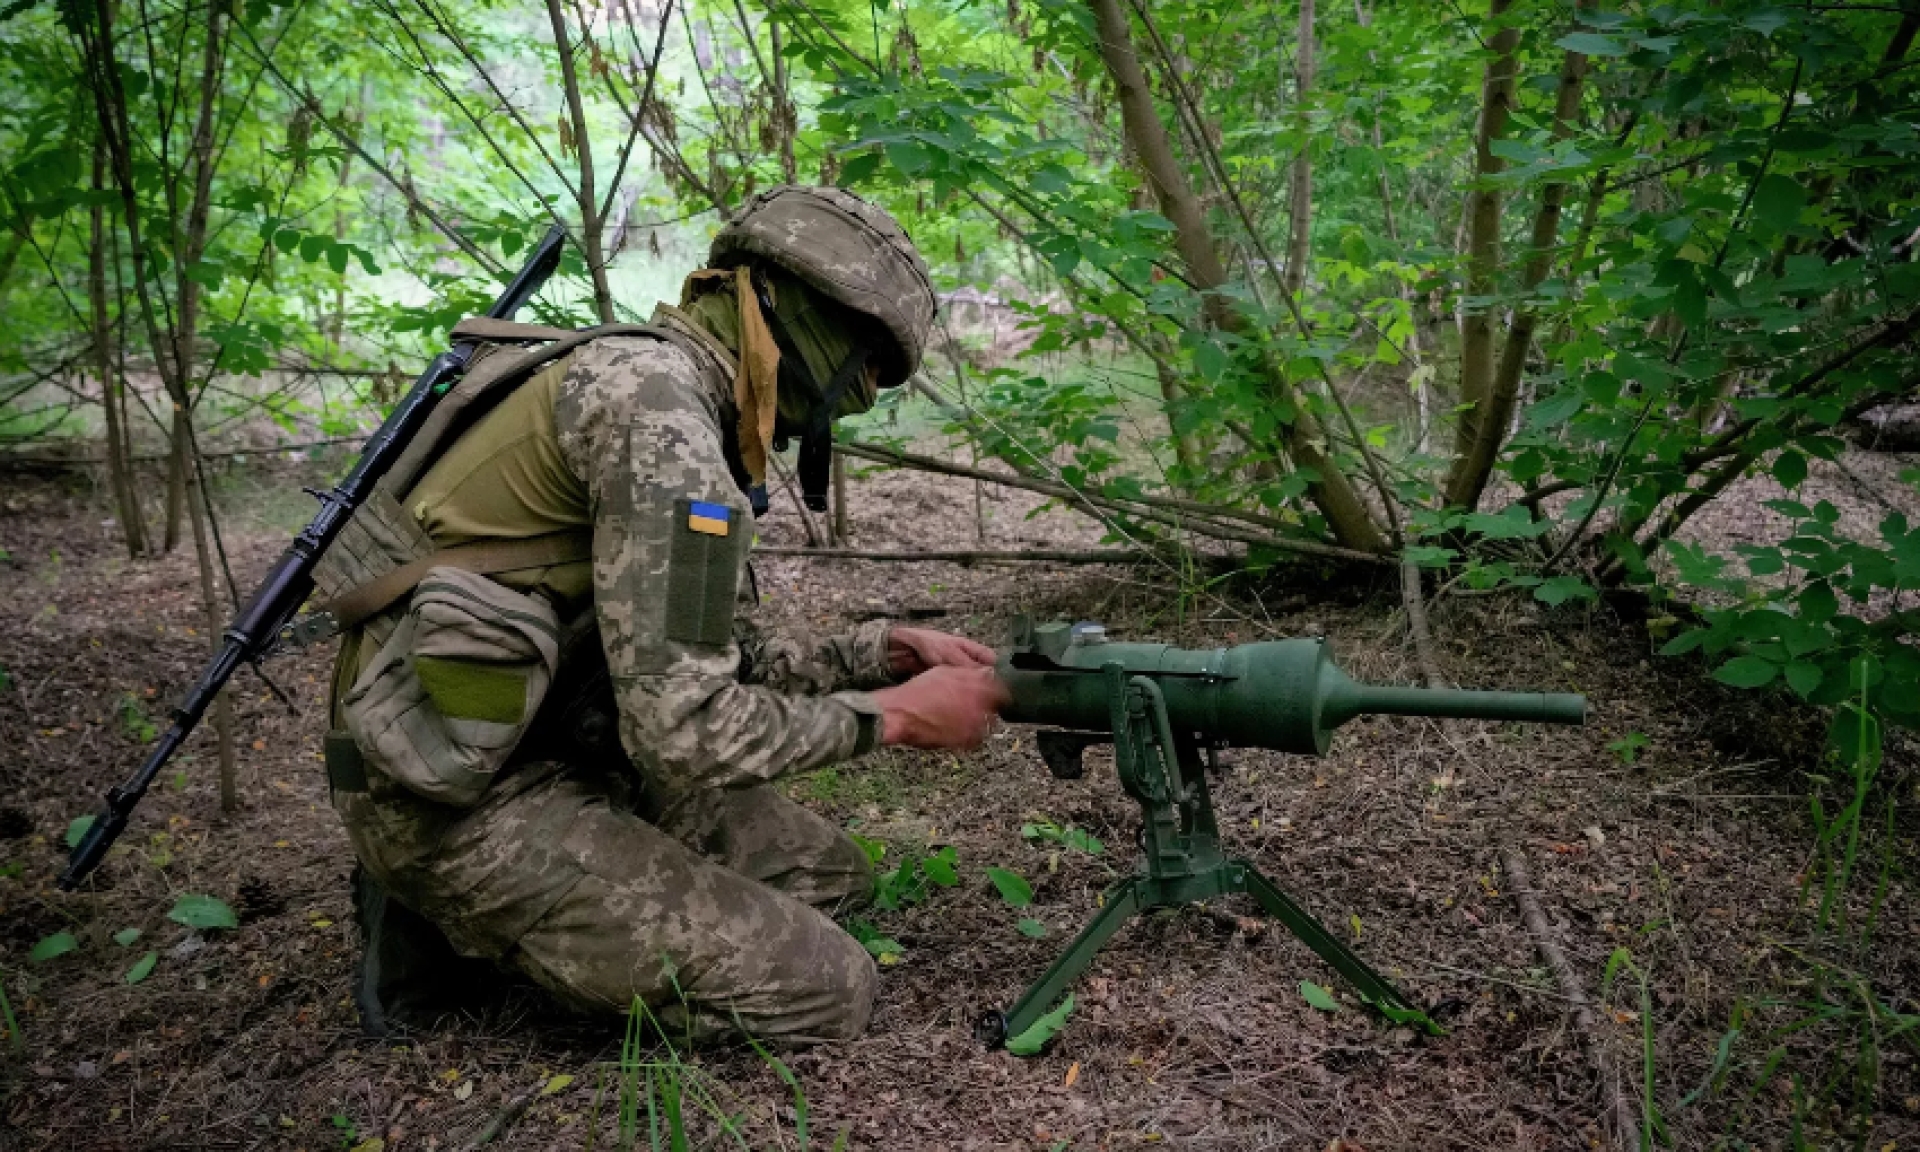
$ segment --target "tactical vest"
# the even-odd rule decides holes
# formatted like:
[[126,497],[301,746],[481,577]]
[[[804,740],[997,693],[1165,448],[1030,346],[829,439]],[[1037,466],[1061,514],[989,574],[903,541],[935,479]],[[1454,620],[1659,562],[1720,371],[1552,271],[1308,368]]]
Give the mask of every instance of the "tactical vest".
[[[350,520],[315,567],[315,609],[294,626],[299,642],[310,643],[336,633],[343,637],[329,700],[330,725],[324,753],[334,791],[367,791],[366,759],[342,721],[341,704],[360,669],[361,653],[381,650],[405,621],[412,594],[431,570],[452,569],[478,576],[572,563],[592,557],[592,532],[581,529],[522,539],[480,540],[439,549],[405,508],[414,486],[464,433],[539,371],[595,339],[640,335],[673,343],[698,363],[707,352],[689,335],[658,325],[613,324],[577,331],[481,317],[461,321],[450,337],[477,341],[480,347],[463,377],[440,401],[400,458]],[[557,630],[558,661],[541,706],[518,739],[513,759],[607,754],[618,747],[614,704],[591,605]]]

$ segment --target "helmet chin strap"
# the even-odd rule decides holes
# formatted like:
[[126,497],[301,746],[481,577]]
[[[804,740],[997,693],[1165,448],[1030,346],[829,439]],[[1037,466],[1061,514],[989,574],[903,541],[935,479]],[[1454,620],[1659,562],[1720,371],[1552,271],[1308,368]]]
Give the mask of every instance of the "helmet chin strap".
[[825,512],[828,506],[833,437],[833,420],[842,399],[860,378],[872,353],[870,349],[856,346],[840,364],[829,383],[822,389],[775,310],[757,276],[754,285],[761,313],[781,354],[779,371],[782,388],[791,383],[797,394],[818,397],[799,429],[777,422],[773,450],[783,451],[790,437],[799,436],[798,473],[804,505],[814,512]]

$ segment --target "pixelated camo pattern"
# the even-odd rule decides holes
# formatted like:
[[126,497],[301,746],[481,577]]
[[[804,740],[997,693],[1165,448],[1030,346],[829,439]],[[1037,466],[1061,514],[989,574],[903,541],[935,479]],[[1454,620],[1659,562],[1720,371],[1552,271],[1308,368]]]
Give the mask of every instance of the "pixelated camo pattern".
[[872,958],[825,913],[865,898],[872,880],[866,855],[834,826],[765,785],[784,773],[848,759],[872,740],[874,705],[862,690],[887,682],[885,623],[819,642],[735,621],[733,643],[702,644],[673,640],[666,606],[675,504],[684,499],[727,504],[743,526],[752,519],[728,472],[721,440],[729,373],[666,340],[624,336],[597,341],[575,353],[555,404],[562,455],[591,493],[595,609],[618,701],[620,736],[631,763],[584,765],[537,762],[513,768],[469,811],[437,806],[370,774],[369,792],[335,797],[357,852],[377,881],[440,926],[461,952],[515,963],[564,1001],[585,1009],[623,1012],[637,995],[672,1023],[704,1036],[741,1024],[755,1035],[788,1042],[858,1035],[870,1014],[874,975]]

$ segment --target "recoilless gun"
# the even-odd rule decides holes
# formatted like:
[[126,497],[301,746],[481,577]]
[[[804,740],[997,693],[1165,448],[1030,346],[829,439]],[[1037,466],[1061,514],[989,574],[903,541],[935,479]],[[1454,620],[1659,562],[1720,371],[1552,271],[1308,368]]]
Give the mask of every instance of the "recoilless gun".
[[1298,755],[1325,756],[1335,728],[1362,715],[1397,715],[1563,724],[1583,724],[1587,701],[1580,695],[1439,690],[1358,684],[1337,667],[1323,639],[1294,639],[1207,650],[1111,641],[1098,623],[1033,625],[1023,618],[997,672],[1013,697],[1002,716],[1009,721],[1044,726],[1036,739],[1043,759],[1056,778],[1079,778],[1086,747],[1111,742],[1121,786],[1142,807],[1144,866],[1107,891],[1100,910],[1043,976],[1007,1012],[988,1011],[976,1028],[982,1041],[995,1046],[1026,1031],[1054,1004],[1125,921],[1149,910],[1245,893],[1322,958],[1371,1006],[1395,1021],[1432,1026],[1423,1012],[1246,861],[1223,853],[1206,777],[1221,747],[1263,748]]

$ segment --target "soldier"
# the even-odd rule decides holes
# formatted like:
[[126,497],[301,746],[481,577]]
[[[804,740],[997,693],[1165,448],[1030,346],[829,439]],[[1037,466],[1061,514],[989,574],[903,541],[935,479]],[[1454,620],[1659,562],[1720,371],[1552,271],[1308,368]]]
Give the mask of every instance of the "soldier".
[[[828,917],[870,895],[872,867],[862,849],[832,824],[782,796],[770,783],[788,773],[856,759],[881,744],[960,749],[978,745],[1004,700],[988,647],[960,637],[875,622],[822,642],[760,631],[734,612],[737,588],[750,600],[751,500],[774,441],[799,437],[805,486],[820,491],[832,418],[869,409],[878,389],[900,385],[918,367],[936,304],[925,267],[906,235],[887,213],[841,190],[783,187],[756,196],[720,233],[677,307],[661,305],[649,327],[587,341],[517,385],[396,494],[391,532],[422,535],[420,564],[497,545],[591,535],[591,558],[500,569],[500,563],[432,567],[399,608],[348,634],[338,666],[328,760],[335,800],[363,869],[358,894],[366,945],[358,992],[371,1028],[421,989],[421,972],[445,989],[445,949],[518,968],[567,1005],[619,1013],[642,1001],[670,1027],[703,1038],[733,1029],[786,1043],[852,1038],[869,1022],[876,974],[869,954]],[[616,714],[618,743],[589,738]]]

